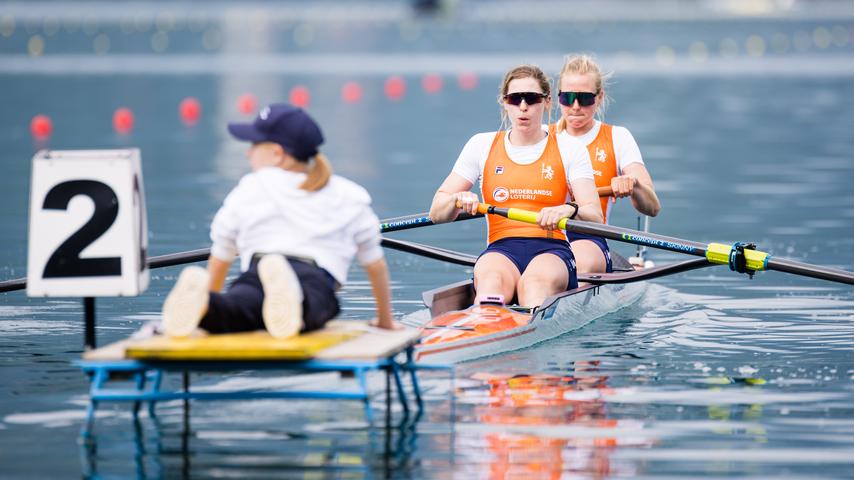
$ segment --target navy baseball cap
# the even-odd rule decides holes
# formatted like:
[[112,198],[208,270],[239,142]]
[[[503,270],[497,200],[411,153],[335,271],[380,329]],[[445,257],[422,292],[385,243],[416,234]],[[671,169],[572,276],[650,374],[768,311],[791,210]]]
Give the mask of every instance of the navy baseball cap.
[[301,161],[306,161],[318,153],[318,146],[322,144],[324,140],[322,132],[316,122],[302,109],[289,104],[278,103],[269,105],[262,109],[252,123],[228,123],[228,130],[235,138],[255,143],[262,142],[273,142],[279,144],[291,155]]

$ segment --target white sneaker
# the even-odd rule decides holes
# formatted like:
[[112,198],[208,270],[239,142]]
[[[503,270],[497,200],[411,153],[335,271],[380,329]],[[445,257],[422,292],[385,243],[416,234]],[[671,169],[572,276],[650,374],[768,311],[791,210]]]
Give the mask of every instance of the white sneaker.
[[162,313],[162,328],[164,333],[171,337],[182,337],[190,335],[197,327],[208,309],[209,295],[209,274],[206,269],[198,266],[189,266],[182,271],[175,285],[164,302]]
[[303,325],[302,316],[302,309],[303,293],[298,278],[289,264],[282,255],[265,255],[258,263],[257,270],[264,292],[264,299],[262,309],[262,317],[266,328],[273,337],[280,338],[287,338],[298,334]]

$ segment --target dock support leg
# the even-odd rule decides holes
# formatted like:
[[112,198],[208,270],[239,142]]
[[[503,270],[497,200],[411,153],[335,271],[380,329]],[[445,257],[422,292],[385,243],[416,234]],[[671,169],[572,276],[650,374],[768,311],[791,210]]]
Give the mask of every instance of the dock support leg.
[[109,374],[104,368],[99,368],[94,370],[91,380],[90,389],[90,402],[87,408],[87,411],[83,426],[82,425],[80,435],[85,438],[89,438],[93,428],[98,401],[97,399],[100,391],[104,384],[109,379]]
[[419,412],[423,411],[423,399],[421,395],[420,387],[418,382],[414,357],[414,348],[410,346],[406,351],[407,362],[405,367],[409,369],[413,389],[413,393],[415,397]]
[[[153,378],[152,383],[152,392],[157,394],[160,390],[162,381],[163,372],[160,370],[154,370],[152,373]],[[155,409],[156,405],[156,401],[154,400],[149,401],[148,409],[149,415],[152,419],[156,418],[156,413]]]
[[[137,394],[141,395],[145,394],[144,393],[147,377],[147,371],[143,370],[134,375],[135,379]],[[133,402],[133,415],[134,419],[138,419],[138,415],[142,402],[138,400]]]
[[363,368],[355,368],[354,372],[363,396],[365,415],[369,425],[372,427],[374,426],[373,413],[371,408],[365,371]]
[[401,404],[404,413],[404,417],[408,418],[410,411],[406,395],[400,373],[400,366],[396,362],[392,360],[390,364],[390,369],[395,381],[396,386],[398,393],[399,400]]
[[182,381],[183,391],[185,395],[183,400],[184,414],[188,417],[190,412],[189,393],[190,387],[189,372],[183,370],[182,375]]

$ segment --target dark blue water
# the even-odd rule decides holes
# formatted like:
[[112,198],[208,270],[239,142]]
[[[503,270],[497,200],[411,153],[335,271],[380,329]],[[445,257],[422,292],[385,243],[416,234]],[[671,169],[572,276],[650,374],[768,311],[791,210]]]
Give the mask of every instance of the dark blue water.
[[[238,95],[253,91],[261,103],[286,99],[294,86],[306,85],[312,94],[309,109],[327,132],[325,150],[338,172],[368,187],[380,218],[423,212],[467,139],[475,132],[497,129],[499,118],[495,98],[502,71],[524,61],[536,61],[556,75],[563,52],[581,50],[596,53],[614,74],[606,120],[629,127],[638,141],[662,201],[663,211],[651,224],[654,232],[699,241],[751,241],[775,255],[854,271],[854,47],[851,12],[836,4],[750,12],[748,16],[703,3],[656,11],[657,3],[604,3],[579,20],[560,9],[550,16],[509,3],[463,2],[447,4],[434,16],[414,16],[408,2],[359,5],[276,3],[238,10],[159,2],[80,11],[72,4],[5,4],[0,7],[0,220],[0,280],[25,277],[30,163],[37,149],[141,148],[152,256],[207,247],[209,222],[227,192],[248,168],[243,145],[227,138],[225,122],[243,118],[235,106]],[[76,441],[87,401],[85,376],[71,364],[82,351],[82,308],[80,299],[28,299],[23,292],[0,294],[0,446],[0,477],[141,476],[540,478],[670,477],[849,478],[854,474],[854,297],[850,287],[774,272],[760,273],[752,280],[719,266],[654,281],[642,302],[573,333],[531,348],[459,365],[453,387],[445,374],[424,375],[428,411],[412,429],[387,432],[366,427],[359,404],[279,401],[195,403],[187,425],[176,402],[162,405],[158,422],[144,416],[136,426],[124,406],[103,406],[93,450],[80,447]],[[150,288],[139,298],[98,299],[98,344],[125,338],[158,311],[180,268],[152,270]],[[419,309],[421,291],[468,277],[469,269],[389,251],[395,311],[402,315]],[[475,221],[404,231],[393,236],[475,254],[483,247],[483,225]],[[293,379],[247,373],[226,377],[207,375],[195,380],[212,388],[236,382],[261,388],[299,380],[336,389],[341,383],[332,375]],[[342,293],[345,318],[369,319],[373,307],[365,275],[356,267]],[[178,101],[192,94],[203,104],[203,119],[194,127],[184,127],[177,115]],[[37,112],[51,115],[55,132],[43,145],[30,139],[28,123]],[[137,124],[128,136],[112,132],[110,115],[119,105],[133,109]],[[382,84],[392,74],[403,75],[408,89],[398,102],[385,97]],[[365,92],[359,104],[342,102],[340,90],[347,81],[359,81]],[[423,74],[440,72],[444,88],[431,95],[420,88]],[[635,226],[630,204],[617,205],[612,223]],[[478,87],[467,91],[457,86],[457,74],[475,71]],[[678,254],[652,251],[649,256],[659,264],[682,259]]]

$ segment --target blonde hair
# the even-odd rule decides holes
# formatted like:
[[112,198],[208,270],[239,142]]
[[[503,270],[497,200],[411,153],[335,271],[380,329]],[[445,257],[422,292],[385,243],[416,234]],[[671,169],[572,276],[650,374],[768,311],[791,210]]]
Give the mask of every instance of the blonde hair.
[[[532,78],[537,81],[543,93],[550,99],[551,93],[551,89],[550,80],[544,72],[537,65],[523,64],[513,68],[506,73],[499,90],[498,102],[503,108],[504,101],[504,97],[508,92],[510,82],[517,79]],[[506,112],[502,107],[501,112],[501,129],[506,131],[507,116]],[[548,110],[549,118],[548,123],[551,123],[551,109]]]
[[[603,73],[600,67],[592,55],[584,54],[574,54],[565,57],[565,62],[558,76],[556,86],[557,90],[560,91],[560,85],[564,77],[568,75],[592,75],[596,89],[596,93],[602,95],[601,100],[597,106],[596,113],[596,117],[601,121],[608,106],[611,100],[607,94],[605,88],[612,75],[610,72]],[[557,124],[557,130],[562,131],[566,125],[566,120],[562,117]]]
[[321,153],[317,153],[314,157],[309,160],[309,164],[308,175],[305,181],[301,184],[299,188],[311,192],[316,191],[324,187],[328,182],[333,172],[331,164],[327,158]]

